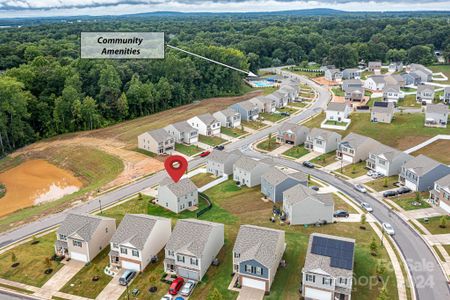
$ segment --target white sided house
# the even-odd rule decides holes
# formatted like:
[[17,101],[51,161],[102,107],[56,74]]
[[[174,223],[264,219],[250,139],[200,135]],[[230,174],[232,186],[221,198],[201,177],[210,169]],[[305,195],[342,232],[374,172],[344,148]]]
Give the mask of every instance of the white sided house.
[[157,203],[161,206],[177,214],[198,204],[198,190],[196,185],[188,178],[183,178],[176,182],[169,178],[165,178],[159,185],[158,192]]
[[199,134],[206,136],[215,136],[220,135],[221,122],[214,118],[211,114],[207,113],[205,114],[199,115],[192,118],[187,121],[192,127],[198,130]]
[[339,134],[332,131],[327,130],[318,128],[313,128],[309,133],[303,146],[310,151],[322,154],[328,153],[337,149],[337,147],[341,140],[342,136]]
[[113,236],[110,243],[111,250],[109,254],[111,265],[120,268],[142,272],[151,261],[164,247],[168,240],[171,234],[171,220],[167,218],[142,214],[126,214],[120,224],[116,232]]
[[115,219],[86,214],[69,213],[61,224],[56,233],[57,238],[55,244],[55,251],[57,255],[69,257],[74,260],[87,263],[93,260],[103,249],[107,247],[112,236],[116,230],[116,224]]
[[255,160],[249,157],[245,156],[241,156],[233,165],[233,180],[241,185],[245,185],[249,187],[253,187],[261,184],[261,177],[263,173],[273,166],[273,161],[269,159]]
[[349,119],[349,115],[351,111],[351,109],[349,105],[345,103],[334,102],[330,102],[327,107],[326,111],[326,120],[341,122],[345,121]]
[[449,109],[448,105],[440,103],[438,104],[427,104],[425,111],[425,126],[430,127],[435,127],[446,128],[447,126],[448,121],[449,117]]
[[213,261],[217,256],[224,244],[224,224],[192,219],[179,219],[165,248],[164,271],[169,273],[173,273],[180,277],[197,281],[201,280],[207,271]]
[[366,167],[381,174],[386,177],[396,175],[400,173],[402,167],[405,163],[414,157],[404,152],[388,146],[380,144],[378,146],[370,150],[369,157],[366,162]]
[[240,113],[230,108],[226,108],[226,109],[213,113],[213,117],[219,121],[222,127],[231,128],[237,128],[241,126],[241,118]]
[[365,88],[374,91],[381,91],[383,90],[386,83],[383,75],[374,75],[376,76],[371,76],[365,80],[364,85]]
[[233,172],[233,166],[236,161],[241,157],[242,153],[238,150],[235,150],[231,152],[219,151],[213,151],[211,155],[209,155],[207,162],[207,172],[217,177],[220,177],[226,175],[231,175]]
[[173,137],[174,137],[176,143],[192,144],[196,144],[198,141],[198,130],[194,128],[185,121],[181,121],[167,126],[164,129]]
[[173,136],[172,136],[163,129],[158,129],[146,132],[138,136],[138,148],[160,155],[161,154],[170,154],[175,148],[175,140]]
[[345,137],[339,144],[336,152],[337,158],[352,164],[367,160],[369,156],[370,151],[374,149],[380,145],[380,143],[372,138],[360,135],[352,132]]

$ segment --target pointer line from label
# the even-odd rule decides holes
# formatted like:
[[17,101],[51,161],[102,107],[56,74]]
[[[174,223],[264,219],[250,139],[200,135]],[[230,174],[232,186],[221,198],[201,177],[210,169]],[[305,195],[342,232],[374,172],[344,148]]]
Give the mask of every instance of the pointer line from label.
[[208,58],[191,52],[185,50],[168,44],[166,44],[166,46],[175,50],[177,50],[196,57],[212,62],[217,64],[234,70],[245,74],[250,77],[257,77],[257,75],[250,71],[245,71],[225,64]]

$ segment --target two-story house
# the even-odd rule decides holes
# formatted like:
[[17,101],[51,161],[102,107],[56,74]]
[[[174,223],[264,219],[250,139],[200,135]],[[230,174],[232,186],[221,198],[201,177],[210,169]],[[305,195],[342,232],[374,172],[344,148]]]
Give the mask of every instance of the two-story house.
[[269,292],[285,250],[285,231],[251,225],[241,225],[233,249],[233,271],[237,277],[241,287],[248,287]]
[[310,236],[304,266],[302,270],[302,295],[304,299],[327,300],[351,300],[355,245],[355,240],[353,239],[317,233],[312,233]]
[[222,127],[231,128],[237,128],[241,126],[241,118],[240,113],[230,108],[226,108],[226,109],[213,113],[214,118],[218,120],[221,124]]
[[242,156],[233,164],[233,180],[241,185],[245,185],[249,187],[253,187],[261,184],[261,177],[263,173],[273,166],[273,161],[269,159],[257,160],[251,158],[246,156]]
[[126,214],[122,220],[114,235],[112,237],[110,243],[110,251],[109,255],[111,265],[120,268],[142,272],[150,262],[165,246],[171,234],[171,220],[167,218],[142,214]]
[[395,110],[395,104],[392,102],[374,102],[373,106],[371,109],[371,122],[387,123],[391,123],[393,119]]
[[60,256],[70,257],[71,259],[87,263],[93,260],[98,254],[102,250],[107,247],[112,236],[116,230],[116,226],[115,219],[86,214],[69,213],[61,224],[56,233],[57,238],[55,244],[55,253]]
[[309,129],[306,127],[295,123],[285,122],[278,130],[277,134],[276,139],[278,143],[290,144],[296,146],[296,145],[300,145],[304,143],[309,132]]
[[421,83],[421,77],[417,74],[413,72],[409,72],[411,73],[403,73],[399,75],[402,76],[406,86],[411,85],[417,86],[418,85]]
[[199,134],[206,136],[215,136],[220,135],[220,133],[221,123],[210,114],[206,112],[206,114],[199,115],[192,118],[187,121],[192,127],[198,130]]
[[385,176],[391,176],[399,174],[403,165],[414,157],[404,152],[388,146],[380,144],[375,148],[370,150],[368,158],[366,162],[366,167],[371,170],[378,172]]
[[434,183],[441,178],[449,174],[450,174],[450,167],[449,167],[426,156],[422,154],[406,162],[402,167],[401,172],[399,175],[399,182],[414,191],[429,191],[434,187]]
[[[288,102],[292,102],[295,101],[298,97],[299,91],[294,85],[284,84],[286,85],[282,85],[279,90],[282,92],[287,93],[288,97]],[[296,84],[297,86],[299,85],[297,84]]]
[[338,160],[339,158],[346,162],[352,163],[352,164],[367,160],[369,155],[370,150],[374,149],[374,148],[379,146],[379,142],[369,137],[363,136],[352,132],[345,137],[338,145],[336,152]]
[[432,104],[435,96],[435,92],[433,87],[429,85],[423,85],[425,84],[417,86],[416,101],[420,103]]
[[351,109],[349,105],[345,103],[334,102],[330,102],[327,107],[325,112],[326,114],[326,120],[341,122],[347,120],[348,120]]
[[365,90],[364,87],[349,87],[344,90],[344,98],[346,101],[355,102],[360,102],[364,101]]
[[381,70],[382,65],[381,61],[370,61],[368,64],[368,71],[373,72],[380,72]]
[[197,281],[201,280],[224,244],[224,224],[192,219],[179,219],[176,224],[165,248],[164,271],[168,273],[173,273],[180,277]]
[[163,129],[157,129],[150,131],[146,132],[138,136],[138,148],[157,154],[169,154],[175,150],[175,140],[173,136],[172,136]]
[[399,72],[403,71],[404,66],[402,62],[393,62],[389,64],[388,69],[389,72]]
[[293,174],[287,174],[275,167],[272,167],[262,174],[261,179],[261,193],[267,198],[274,202],[281,202],[283,199],[283,192],[288,189],[298,184],[308,185],[308,182],[306,174],[302,172],[297,172]]
[[361,70],[356,68],[347,68],[342,71],[342,79],[346,80],[351,79],[359,79],[361,76]]
[[230,108],[231,108],[237,112],[239,112],[241,116],[241,120],[248,121],[253,121],[259,118],[259,110],[258,106],[249,100],[247,100],[231,105]]
[[344,80],[342,84],[342,90],[344,91],[348,89],[349,88],[354,88],[354,87],[358,88],[362,88],[364,84],[363,83],[360,79],[347,79],[349,80]]
[[207,164],[206,168],[208,173],[212,174],[217,177],[227,175],[231,175],[233,172],[233,166],[236,161],[241,157],[242,153],[238,150],[235,150],[231,152],[219,151],[213,151],[211,155],[208,156]]
[[198,141],[198,130],[194,128],[185,121],[181,121],[167,126],[164,129],[173,137],[174,137],[176,143],[193,144],[197,143]]
[[272,113],[276,111],[277,103],[277,102],[273,97],[259,96],[260,97],[255,97],[250,99],[249,101],[250,101],[256,105],[257,105],[260,113]]
[[161,206],[177,214],[198,204],[198,190],[196,185],[188,178],[183,178],[177,182],[175,182],[170,178],[167,177],[161,181],[158,190],[157,203]]
[[327,69],[324,74],[326,80],[331,81],[340,82],[342,79],[342,72],[338,69]]
[[388,102],[398,103],[399,100],[401,95],[400,86],[397,84],[391,85],[393,84],[387,84],[383,89],[383,101]]
[[450,104],[450,87],[445,87],[444,89],[444,93],[442,97],[442,101],[446,104]]
[[323,154],[331,152],[336,150],[338,145],[341,141],[342,136],[335,132],[323,129],[317,128],[313,128],[309,133],[303,146],[310,151]]
[[421,77],[421,82],[428,82],[432,81],[432,76],[433,72],[428,68],[420,64],[413,64],[415,63],[408,65],[407,68],[410,72],[413,72]]
[[439,206],[445,210],[446,212],[450,214],[450,174],[443,177],[436,181],[435,181],[433,190],[430,191],[430,199],[434,204]]
[[323,194],[319,194],[310,188],[304,185],[297,184],[283,192],[283,211],[286,216],[286,221],[291,225],[324,223],[329,223],[333,222],[334,204],[333,197],[331,193]]
[[425,111],[425,121],[424,125],[428,127],[437,127],[446,128],[447,126],[448,121],[449,117],[449,108],[447,104],[440,103],[438,104],[427,104]]
[[375,76],[371,76],[365,80],[364,84],[364,88],[377,92],[378,91],[382,91],[385,85],[386,85],[385,76],[383,75],[373,75]]

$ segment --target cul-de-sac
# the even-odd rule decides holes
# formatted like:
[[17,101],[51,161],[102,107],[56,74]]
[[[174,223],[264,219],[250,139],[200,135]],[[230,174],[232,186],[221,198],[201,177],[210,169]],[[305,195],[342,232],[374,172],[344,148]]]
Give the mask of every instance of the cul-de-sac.
[[263,300],[437,300],[450,299],[450,2],[428,1],[424,7],[412,1],[385,1],[313,2],[310,9],[299,1],[134,1],[76,1],[72,4],[24,1],[0,4],[0,299],[109,300],[150,299]]

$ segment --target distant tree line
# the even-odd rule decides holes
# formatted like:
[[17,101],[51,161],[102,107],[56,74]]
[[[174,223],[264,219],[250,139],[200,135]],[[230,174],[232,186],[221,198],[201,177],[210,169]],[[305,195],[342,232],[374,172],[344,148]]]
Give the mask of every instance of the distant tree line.
[[242,74],[171,50],[167,51],[165,60],[83,60],[79,58],[79,32],[87,31],[164,31],[168,41],[172,44],[243,69],[255,71],[259,68],[287,64],[297,64],[303,61],[315,61],[320,64],[334,64],[338,67],[353,67],[361,60],[401,61],[429,64],[434,62],[434,49],[441,49],[448,60],[450,56],[450,28],[444,15],[433,16],[409,17],[307,17],[285,16],[247,17],[242,16],[121,18],[114,20],[97,21],[90,19],[72,23],[45,24],[0,30],[0,144],[0,155],[42,138],[79,130],[87,130],[146,115],[208,97],[238,94],[242,92]]

